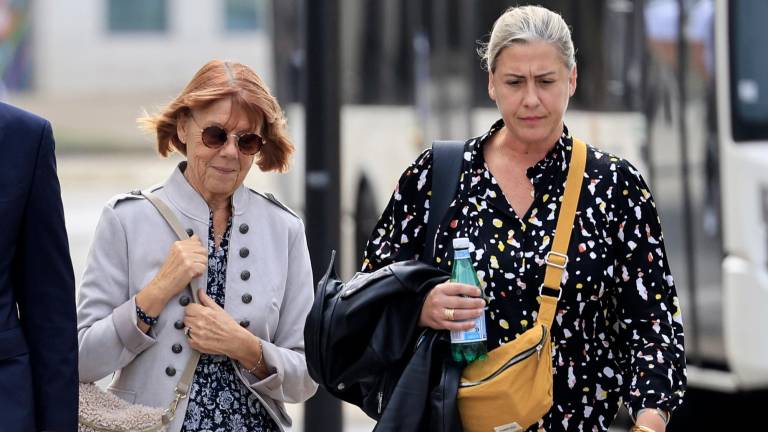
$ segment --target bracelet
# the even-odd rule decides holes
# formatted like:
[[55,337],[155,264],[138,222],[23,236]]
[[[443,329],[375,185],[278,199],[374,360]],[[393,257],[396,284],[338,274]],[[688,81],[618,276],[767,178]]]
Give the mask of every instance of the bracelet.
[[158,322],[159,316],[157,316],[153,317],[147,314],[143,310],[137,303],[136,306],[136,312],[137,316],[141,321],[150,326],[154,326]]
[[629,432],[656,432],[656,431],[649,427],[645,426],[634,425],[634,426],[630,428]]
[[256,363],[256,365],[249,369],[246,369],[246,372],[253,375],[256,370],[264,365],[264,358],[262,340],[259,338],[258,340],[260,355]]
[[636,417],[635,415],[635,420],[643,411],[650,410],[654,410],[661,418],[664,422],[665,426],[669,424],[670,416],[668,412],[663,410],[659,408],[643,408],[638,411]]

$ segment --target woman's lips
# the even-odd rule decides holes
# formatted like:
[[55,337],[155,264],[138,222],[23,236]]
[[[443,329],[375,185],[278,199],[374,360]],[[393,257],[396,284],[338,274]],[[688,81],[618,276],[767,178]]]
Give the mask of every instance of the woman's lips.
[[232,174],[236,172],[236,170],[232,169],[223,168],[212,166],[211,168],[218,172],[222,174]]
[[533,116],[529,116],[527,117],[521,117],[521,119],[523,122],[530,123],[534,123],[539,121],[544,117]]

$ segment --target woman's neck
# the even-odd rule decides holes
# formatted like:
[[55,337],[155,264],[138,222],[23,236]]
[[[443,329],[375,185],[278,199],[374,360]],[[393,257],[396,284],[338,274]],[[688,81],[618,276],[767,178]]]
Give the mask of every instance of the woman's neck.
[[213,194],[204,190],[193,177],[188,174],[188,170],[185,169],[184,176],[192,187],[204,200],[211,211],[215,214],[217,214],[223,211],[227,213],[230,209],[230,195]]
[[490,143],[492,148],[500,155],[511,160],[522,162],[526,166],[532,166],[545,158],[555,145],[559,137],[559,134],[536,143],[529,143],[515,139],[509,132],[505,125],[496,135]]

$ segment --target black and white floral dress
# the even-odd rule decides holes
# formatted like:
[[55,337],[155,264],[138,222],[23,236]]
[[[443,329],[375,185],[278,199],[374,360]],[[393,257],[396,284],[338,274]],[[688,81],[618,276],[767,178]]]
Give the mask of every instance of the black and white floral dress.
[[[263,405],[237,377],[230,359],[225,356],[203,354],[197,366],[189,395],[189,401],[181,431],[220,432],[269,432],[280,430]],[[206,293],[223,308],[225,300],[225,290],[227,257],[231,227],[231,217],[218,250],[215,247],[213,228],[213,214],[210,215],[208,243],[208,273]]]
[[[549,413],[528,431],[607,431],[623,399],[633,415],[642,407],[658,407],[669,412],[681,404],[686,380],[681,312],[665,249],[659,218],[649,188],[637,171],[629,162],[588,146],[585,176],[568,254],[570,259],[553,327],[554,404]],[[485,135],[467,141],[458,192],[438,230],[434,263],[448,271],[452,265],[452,238],[468,237],[474,246],[470,253],[483,289],[491,299],[486,314],[489,350],[513,339],[534,325],[539,306],[537,294],[545,276],[544,257],[551,247],[572,148],[567,128],[549,153],[526,173],[534,188],[534,202],[522,218],[511,207],[484,160],[482,147],[504,124],[499,119]],[[417,258],[423,253],[432,185],[432,152],[428,149],[404,172],[367,245],[363,270],[368,272],[398,261]]]

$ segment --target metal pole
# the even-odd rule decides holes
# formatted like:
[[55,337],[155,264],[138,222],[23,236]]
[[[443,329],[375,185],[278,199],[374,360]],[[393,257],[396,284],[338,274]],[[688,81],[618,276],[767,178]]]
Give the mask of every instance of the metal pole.
[[[315,281],[322,275],[332,249],[338,250],[340,245],[340,171],[339,126],[340,122],[339,93],[339,76],[338,0],[307,0],[304,18],[306,31],[305,116],[306,133],[304,150],[306,155],[305,198],[305,214],[308,243]],[[320,388],[316,395],[305,404],[305,432],[342,432],[341,402]]]
[[685,253],[689,294],[692,305],[685,311],[689,315],[690,323],[694,331],[687,335],[686,340],[687,349],[693,353],[697,353],[699,336],[698,331],[698,323],[696,301],[697,284],[696,255],[694,248],[694,228],[692,207],[690,177],[688,142],[688,124],[686,115],[687,101],[687,94],[686,81],[688,68],[687,57],[688,53],[685,36],[685,31],[687,20],[687,12],[685,8],[685,0],[678,0],[678,31],[677,52],[678,68],[677,73],[679,97],[678,110],[680,125],[679,131],[682,185],[684,232],[684,247]]
[[463,44],[464,47],[463,52],[467,59],[464,63],[464,67],[462,71],[462,79],[465,89],[464,100],[461,107],[464,111],[465,123],[465,130],[464,137],[472,136],[476,133],[473,122],[474,93],[475,77],[474,73],[476,68],[479,68],[480,63],[476,54],[476,41],[479,37],[477,29],[478,25],[478,13],[479,7],[477,0],[465,0],[461,3],[463,19],[460,24]]

